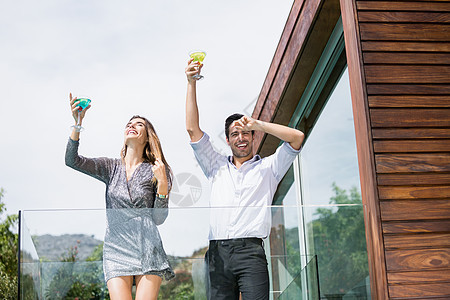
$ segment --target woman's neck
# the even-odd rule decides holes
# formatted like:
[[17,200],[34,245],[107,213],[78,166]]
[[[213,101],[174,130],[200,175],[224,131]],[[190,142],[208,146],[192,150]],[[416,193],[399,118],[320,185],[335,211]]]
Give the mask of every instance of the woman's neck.
[[143,152],[144,148],[134,145],[128,145],[127,148],[126,155],[124,159],[125,163],[127,167],[132,167],[138,165],[144,161],[143,156]]

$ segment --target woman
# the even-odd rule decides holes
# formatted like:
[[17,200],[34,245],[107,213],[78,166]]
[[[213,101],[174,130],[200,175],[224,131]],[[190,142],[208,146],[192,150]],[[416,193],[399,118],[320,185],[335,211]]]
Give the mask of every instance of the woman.
[[[172,180],[171,170],[164,157],[159,139],[151,123],[143,117],[133,116],[126,126],[124,136],[124,144],[121,154],[121,159],[99,158],[86,158],[78,155],[79,137],[80,133],[74,128],[69,139],[66,151],[66,165],[72,168],[102,181],[106,184],[106,197],[107,221],[103,257],[103,263],[104,273],[111,299],[132,299],[133,276],[136,284],[136,299],[157,299],[158,292],[163,278],[168,280],[175,276],[166,257],[156,225],[162,224],[167,216],[168,198]],[[70,103],[73,117],[76,123],[80,112],[80,126],[90,105],[84,111],[79,111],[79,100],[70,94]]]

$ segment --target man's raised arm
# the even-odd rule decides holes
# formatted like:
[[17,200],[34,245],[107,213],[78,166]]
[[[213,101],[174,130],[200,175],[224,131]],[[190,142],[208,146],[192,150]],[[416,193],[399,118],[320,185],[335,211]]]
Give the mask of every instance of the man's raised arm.
[[200,128],[199,123],[199,115],[196,96],[196,79],[192,77],[199,72],[202,66],[198,62],[194,62],[192,58],[188,61],[188,65],[185,70],[188,82],[186,100],[186,129],[190,137],[191,142],[197,142],[203,136],[203,132]]

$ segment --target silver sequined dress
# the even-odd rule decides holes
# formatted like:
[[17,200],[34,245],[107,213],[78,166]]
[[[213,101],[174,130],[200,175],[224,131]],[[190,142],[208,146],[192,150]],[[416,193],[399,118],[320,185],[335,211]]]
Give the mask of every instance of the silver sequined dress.
[[164,251],[160,235],[156,225],[162,224],[166,219],[168,212],[168,199],[163,199],[156,196],[156,185],[151,181],[153,174],[150,163],[143,163],[136,169],[131,178],[127,180],[125,167],[120,159],[102,158],[88,158],[78,155],[79,141],[68,140],[65,159],[67,166],[98,179],[106,184],[106,214],[107,220],[103,254],[103,267],[106,282],[112,277],[151,274],[157,275],[169,280],[175,276]]

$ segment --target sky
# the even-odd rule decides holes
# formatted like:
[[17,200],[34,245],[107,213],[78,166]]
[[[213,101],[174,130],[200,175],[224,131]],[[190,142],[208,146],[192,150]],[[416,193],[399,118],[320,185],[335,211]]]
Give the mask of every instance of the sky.
[[28,209],[104,208],[103,184],[74,171],[64,165],[64,151],[73,121],[68,104],[68,93],[92,98],[92,106],[85,119],[81,139],[80,154],[90,157],[118,157],[123,141],[123,128],[133,114],[143,115],[152,121],[161,140],[166,157],[176,174],[198,172],[184,125],[186,82],[184,71],[190,50],[201,49],[207,52],[202,73],[206,78],[198,83],[198,91],[201,127],[212,136],[216,146],[226,150],[226,146],[220,138],[224,119],[230,114],[244,109],[256,99],[262,86],[293,1],[227,1],[220,4],[216,1],[45,1],[10,1],[3,4],[0,14],[0,36],[2,43],[0,50],[0,78],[2,95],[0,115],[1,126],[0,185],[6,192],[4,200],[10,213]]
[[[87,113],[80,141],[80,154],[89,157],[118,157],[123,141],[124,128],[130,117],[137,114],[147,117],[153,123],[159,136],[167,159],[180,183],[174,188],[170,207],[207,207],[208,184],[195,161],[185,129],[185,98],[187,81],[184,72],[190,50],[201,49],[207,52],[202,73],[206,78],[198,83],[198,98],[201,128],[211,136],[215,147],[225,153],[229,152],[223,138],[223,121],[229,115],[236,112],[252,113],[253,106],[262,86],[292,5],[292,0],[166,1],[133,0],[129,1],[48,0],[36,1],[5,1],[0,12],[0,88],[1,93],[0,124],[0,187],[5,190],[4,199],[8,214],[32,210],[103,209],[105,205],[105,184],[64,166],[64,152],[73,122],[68,101],[69,92],[92,99],[92,107]],[[60,227],[40,216],[39,230],[31,233],[57,232]],[[68,223],[63,217],[59,224]]]
[[[251,115],[289,14],[293,0],[165,1],[133,0],[129,1],[105,0],[46,0],[38,1],[25,0],[4,2],[0,11],[0,84],[1,97],[0,120],[0,187],[5,190],[3,201],[9,214],[23,212],[31,234],[87,233],[102,239],[104,232],[105,184],[65,166],[64,153],[73,123],[68,95],[91,98],[92,104],[83,123],[79,153],[87,157],[118,157],[123,143],[124,128],[130,117],[137,114],[147,117],[153,124],[160,138],[165,155],[174,172],[175,180],[170,199],[171,212],[167,221],[159,227],[168,254],[186,255],[205,245],[207,237],[209,184],[196,163],[185,128],[185,99],[187,82],[184,72],[190,50],[202,49],[207,53],[202,71],[205,78],[197,84],[201,128],[210,135],[217,150],[225,154],[231,154],[224,138],[223,124],[226,117],[235,112]],[[345,72],[300,154],[304,205],[327,205],[332,194],[331,186],[333,182],[345,190],[359,183],[348,77]],[[296,206],[297,196],[293,185],[284,203]],[[286,220],[295,225],[296,214]]]

